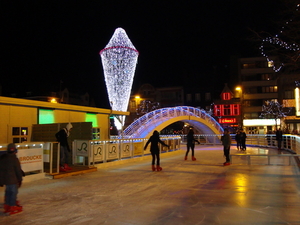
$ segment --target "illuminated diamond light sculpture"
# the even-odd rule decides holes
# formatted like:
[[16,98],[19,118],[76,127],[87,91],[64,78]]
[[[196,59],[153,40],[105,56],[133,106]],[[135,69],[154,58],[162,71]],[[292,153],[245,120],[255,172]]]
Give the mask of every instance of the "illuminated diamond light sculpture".
[[[104,49],[100,51],[104,73],[106,85],[108,93],[109,100],[112,110],[121,111],[127,111],[132,85],[138,57],[139,53],[134,46],[128,37],[124,29],[120,28],[117,28],[109,42]],[[125,121],[122,121],[123,126]]]

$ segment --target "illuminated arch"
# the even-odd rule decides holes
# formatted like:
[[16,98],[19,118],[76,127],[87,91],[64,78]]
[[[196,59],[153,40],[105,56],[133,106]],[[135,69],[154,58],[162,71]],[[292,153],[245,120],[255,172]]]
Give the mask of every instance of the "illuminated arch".
[[160,131],[167,126],[173,123],[178,121],[182,121],[188,123],[194,127],[198,130],[205,134],[223,134],[223,129],[218,122],[203,110],[198,109],[193,107],[183,106],[177,106],[179,107],[164,108],[153,111],[146,114],[141,117],[135,121],[125,129],[123,133],[123,137],[134,138],[147,138],[151,136],[154,130]]

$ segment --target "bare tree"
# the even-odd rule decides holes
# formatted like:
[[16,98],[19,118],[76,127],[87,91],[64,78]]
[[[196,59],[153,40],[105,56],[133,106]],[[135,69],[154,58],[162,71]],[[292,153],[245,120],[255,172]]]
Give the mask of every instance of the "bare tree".
[[138,106],[137,111],[137,115],[141,116],[147,113],[155,110],[160,108],[160,104],[157,102],[152,102],[148,100],[143,100],[143,102],[142,100]]
[[266,57],[267,60],[273,62],[273,67],[275,71],[280,71],[283,67],[289,70],[294,71],[300,69],[300,17],[300,6],[299,1],[295,0],[284,0],[283,3],[284,7],[282,11],[282,19],[276,23],[278,27],[278,31],[277,34],[272,34],[267,31],[257,32],[252,30],[253,34],[254,32],[257,40],[257,37],[261,42],[260,48],[262,55]]

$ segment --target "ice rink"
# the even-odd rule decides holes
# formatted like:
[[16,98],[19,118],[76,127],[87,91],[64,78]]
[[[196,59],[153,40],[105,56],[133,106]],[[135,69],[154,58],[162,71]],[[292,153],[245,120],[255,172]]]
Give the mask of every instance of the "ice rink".
[[[0,225],[19,225],[46,224],[57,225],[64,224],[73,225],[77,224],[92,225],[104,224],[115,225],[198,225],[202,224],[213,225],[255,225],[259,224],[274,225],[284,224],[291,225],[300,224],[300,176],[294,172],[295,167],[286,165],[247,165],[242,156],[231,166],[223,166],[224,158],[221,146],[210,146],[196,145],[195,156],[198,160],[192,162],[190,154],[187,161],[184,161],[185,145],[180,151],[161,154],[161,166],[163,170],[155,173],[151,169],[151,158],[148,156],[138,161],[129,160],[125,163],[98,168],[98,171],[59,179],[45,179],[29,182],[25,182],[19,190],[18,198],[23,206],[24,211],[19,214],[8,216],[0,215]],[[276,154],[274,150],[266,150],[255,147],[248,147],[246,154],[261,152]],[[231,153],[237,153],[236,147],[232,147]],[[0,195],[4,196],[4,188],[0,188]]]

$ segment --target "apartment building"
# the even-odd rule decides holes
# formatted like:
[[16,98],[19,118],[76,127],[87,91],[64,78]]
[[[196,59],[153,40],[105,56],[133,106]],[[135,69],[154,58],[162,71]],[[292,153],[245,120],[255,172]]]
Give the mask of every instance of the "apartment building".
[[241,105],[241,113],[243,121],[243,125],[245,128],[247,133],[265,133],[269,130],[273,130],[275,125],[275,120],[271,119],[261,118],[262,106],[267,100],[278,100],[278,75],[280,74],[275,72],[272,67],[272,63],[267,61],[265,57],[253,57],[251,58],[240,58],[238,61],[238,70],[239,80],[241,85],[240,89]]

